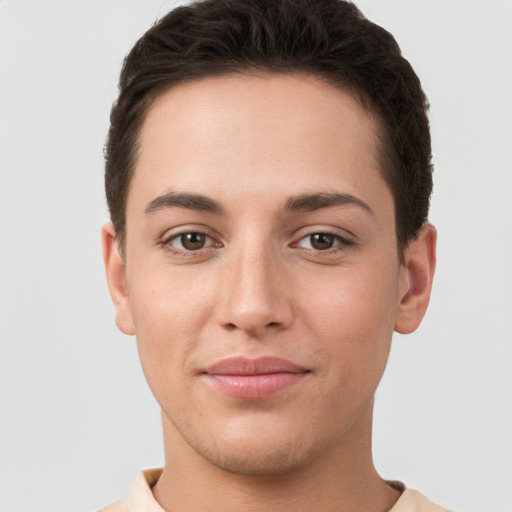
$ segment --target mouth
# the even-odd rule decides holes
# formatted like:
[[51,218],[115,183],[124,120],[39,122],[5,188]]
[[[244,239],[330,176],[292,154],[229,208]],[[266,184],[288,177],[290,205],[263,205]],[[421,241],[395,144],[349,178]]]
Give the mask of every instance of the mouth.
[[285,359],[274,357],[262,357],[255,359],[243,357],[234,357],[219,361],[208,367],[203,374],[205,380],[217,390],[226,395],[241,399],[264,399],[278,394],[301,382],[311,371]]

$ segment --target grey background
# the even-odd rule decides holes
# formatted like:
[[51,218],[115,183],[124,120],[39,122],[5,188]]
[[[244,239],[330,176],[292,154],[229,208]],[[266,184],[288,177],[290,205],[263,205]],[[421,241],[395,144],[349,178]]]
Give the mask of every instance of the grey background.
[[[158,0],[57,1],[4,0],[0,2],[0,466],[0,510],[5,512],[90,511],[126,494],[138,469],[163,464],[159,413],[140,371],[134,339],[122,336],[116,329],[102,269],[99,230],[107,218],[102,185],[102,150],[122,59],[135,41],[155,19],[177,3]],[[512,1],[364,0],[357,3],[368,16],[391,31],[419,74],[430,99],[436,175],[431,220],[439,227],[439,262],[430,310],[421,328],[409,337],[396,336],[389,365],[377,396],[374,449],[376,464],[383,477],[402,480],[446,506],[465,511],[511,511],[512,505],[512,180],[510,152],[512,143]]]

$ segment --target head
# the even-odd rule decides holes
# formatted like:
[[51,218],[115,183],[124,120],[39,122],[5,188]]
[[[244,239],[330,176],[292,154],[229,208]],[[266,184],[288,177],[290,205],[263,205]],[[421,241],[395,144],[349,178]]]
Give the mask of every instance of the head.
[[315,3],[304,0],[263,0],[255,2],[240,0],[207,0],[173,10],[158,22],[140,38],[125,60],[119,84],[120,92],[111,114],[111,125],[105,150],[106,162],[105,180],[107,201],[121,253],[125,244],[126,201],[138,154],[140,130],[149,109],[157,97],[177,84],[214,76],[260,72],[283,74],[306,73],[321,79],[353,95],[376,122],[381,173],[394,197],[397,246],[400,257],[410,240],[414,239],[427,219],[432,184],[431,144],[427,113],[428,105],[419,80],[409,63],[401,54],[398,44],[390,33],[365,18],[354,4],[338,0],[321,0]]
[[331,0],[263,0],[259,1],[217,0],[198,3],[172,11],[145,34],[126,59],[107,146],[107,194],[113,223],[103,230],[104,252],[110,291],[115,304],[117,325],[124,333],[136,335],[142,365],[151,389],[160,404],[170,458],[204,467],[204,460],[229,472],[256,475],[284,474],[332,457],[345,459],[348,469],[360,463],[369,452],[373,395],[385,368],[393,331],[411,332],[419,325],[428,303],[434,264],[435,230],[425,222],[431,185],[430,150],[425,99],[416,77],[388,33],[366,20],[352,4]]

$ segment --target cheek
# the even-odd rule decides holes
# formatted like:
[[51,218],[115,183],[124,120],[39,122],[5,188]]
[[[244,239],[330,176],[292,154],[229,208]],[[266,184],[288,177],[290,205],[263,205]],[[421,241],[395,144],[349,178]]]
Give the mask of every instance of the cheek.
[[[337,269],[333,272],[327,272],[323,275],[317,274],[314,279],[302,277],[301,290],[301,308],[305,314],[311,312],[310,316],[320,329],[324,328],[332,334],[336,333],[343,337],[344,334],[360,335],[362,343],[366,339],[371,342],[370,338],[379,337],[382,332],[392,332],[394,323],[394,317],[398,301],[398,272],[395,268],[386,273],[380,268],[373,272],[368,272],[368,265],[360,269]],[[367,335],[374,332],[373,336]]]
[[366,267],[366,272],[340,272],[338,281],[333,279],[323,287],[321,280],[317,280],[314,287],[308,285],[305,295],[310,297],[301,307],[308,319],[307,323],[319,341],[318,349],[330,360],[330,380],[338,380],[338,387],[356,389],[376,387],[384,370],[389,352],[394,323],[394,319],[398,293],[394,272],[369,274]]
[[[129,299],[137,335],[143,335],[147,331],[151,331],[173,333],[173,337],[178,333],[183,337],[188,337],[196,333],[213,302],[210,298],[212,294],[212,287],[209,279],[198,279],[198,272],[193,272],[189,269],[183,270],[160,264],[153,265],[147,264],[139,266],[145,271],[130,276],[129,289]],[[164,342],[169,341],[167,335],[163,339],[155,337],[154,342]]]
[[212,308],[211,292],[205,284],[178,273],[172,273],[170,268],[158,269],[147,266],[143,273],[132,275],[129,285],[129,297],[140,359],[149,384],[153,390],[176,375],[182,374],[185,370],[185,364],[189,356],[195,349],[205,322],[210,317]]

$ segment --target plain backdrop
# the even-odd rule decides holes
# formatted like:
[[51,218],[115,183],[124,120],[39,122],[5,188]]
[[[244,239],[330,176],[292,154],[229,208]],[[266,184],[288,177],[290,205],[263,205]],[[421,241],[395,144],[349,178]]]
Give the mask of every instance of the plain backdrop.
[[[176,3],[159,0],[108,0],[98,1],[0,0],[0,349],[0,511],[5,512],[56,512],[93,510],[127,494],[138,469],[163,465],[159,412],[139,368],[134,339],[117,333],[103,273],[99,233],[107,215],[104,197],[102,150],[122,59],[139,36]],[[435,188],[431,216],[439,231],[438,267],[430,309],[421,328],[411,336],[395,336],[391,359],[377,395],[374,444],[376,466],[385,478],[399,479],[446,506],[466,512],[512,511],[512,166],[512,2],[508,0],[361,0],[358,4],[369,17],[392,32],[420,76],[430,100],[435,166]]]

